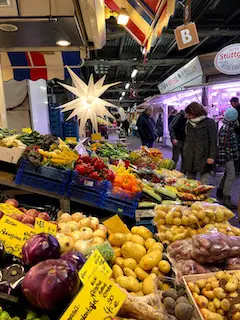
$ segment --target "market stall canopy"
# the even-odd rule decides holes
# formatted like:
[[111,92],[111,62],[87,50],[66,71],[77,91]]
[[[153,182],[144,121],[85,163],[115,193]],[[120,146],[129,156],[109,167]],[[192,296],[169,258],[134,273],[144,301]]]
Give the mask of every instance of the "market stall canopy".
[[148,52],[158,37],[162,35],[163,28],[167,26],[170,18],[174,13],[176,0],[146,0],[142,1],[132,0],[105,0],[105,3],[111,11],[115,12],[119,12],[120,8],[125,8],[130,16],[129,21],[125,28],[141,46],[146,47]]
[[3,74],[3,80],[7,81],[11,79],[14,79],[19,81],[27,79],[34,80],[42,79],[49,80],[56,78],[63,80],[70,77],[70,76],[65,66],[68,65],[74,72],[80,76],[80,70],[85,61],[81,57],[80,51],[66,51],[62,52],[0,52]]

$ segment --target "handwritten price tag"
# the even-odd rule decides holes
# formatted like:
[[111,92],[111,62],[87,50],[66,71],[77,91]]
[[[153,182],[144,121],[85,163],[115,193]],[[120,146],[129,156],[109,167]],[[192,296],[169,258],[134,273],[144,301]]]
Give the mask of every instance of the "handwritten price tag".
[[122,305],[126,299],[127,295],[118,287],[108,279],[106,275],[97,268],[90,277],[86,283],[83,288],[78,294],[60,319],[61,320],[97,320],[112,320],[119,310]]
[[25,225],[18,221],[8,216],[3,216],[1,220],[0,221],[0,239],[3,243],[6,251],[7,253],[12,254],[18,257],[21,257],[22,252],[22,248],[25,242],[32,236],[36,234],[35,230],[29,226]]
[[35,221],[35,229],[36,233],[42,233],[42,232],[50,234],[53,236],[56,236],[57,232],[57,226],[54,224],[46,221],[39,218],[36,218]]
[[16,208],[12,205],[7,203],[0,203],[0,211],[9,216],[11,216],[13,214],[18,214],[23,215],[24,213],[20,211],[20,210]]
[[106,276],[110,278],[111,274],[112,274],[112,270],[103,257],[100,252],[96,249],[92,254],[90,257],[79,272],[79,276],[82,282],[85,284],[87,280],[88,280],[95,270],[96,268],[106,274]]

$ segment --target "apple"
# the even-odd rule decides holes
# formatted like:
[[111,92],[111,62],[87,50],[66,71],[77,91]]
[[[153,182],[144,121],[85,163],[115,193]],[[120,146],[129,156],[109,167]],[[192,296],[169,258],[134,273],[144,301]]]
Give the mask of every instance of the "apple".
[[58,241],[60,245],[60,252],[63,253],[68,252],[72,250],[73,250],[74,244],[74,242],[72,238],[68,236],[63,236],[65,237],[60,237],[58,240]]
[[38,218],[42,219],[46,221],[50,221],[50,217],[48,213],[46,212],[41,212],[38,214]]
[[9,204],[15,207],[16,208],[18,208],[18,201],[14,199],[8,199],[8,201],[7,199],[5,203]]

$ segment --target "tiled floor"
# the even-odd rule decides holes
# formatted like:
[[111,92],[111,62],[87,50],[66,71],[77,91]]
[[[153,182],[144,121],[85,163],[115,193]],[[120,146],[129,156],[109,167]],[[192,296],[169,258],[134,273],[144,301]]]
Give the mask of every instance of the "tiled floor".
[[[233,203],[237,205],[239,197],[240,197],[240,176],[238,176],[234,182],[232,189],[232,199]],[[136,149],[140,148],[141,144],[141,140],[135,137],[131,137],[127,140],[128,148],[133,150]],[[171,158],[172,156],[172,152],[171,148],[165,147],[164,147],[159,143],[155,143],[154,147],[159,148],[161,149],[163,153],[165,158]],[[211,184],[217,187],[220,181],[222,173],[217,173],[216,175],[212,175],[210,178],[210,184]],[[237,217],[230,222],[235,225],[239,222],[238,221]],[[212,191],[211,196],[213,197],[217,196],[216,195],[216,188]],[[178,169],[180,164],[178,162]],[[237,213],[237,212],[238,211],[234,212]]]

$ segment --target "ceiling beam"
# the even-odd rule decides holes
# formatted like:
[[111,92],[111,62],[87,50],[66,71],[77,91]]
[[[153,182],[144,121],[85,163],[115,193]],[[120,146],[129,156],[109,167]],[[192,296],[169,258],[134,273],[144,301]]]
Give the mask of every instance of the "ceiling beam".
[[[209,29],[202,30],[204,29],[198,29],[198,33],[199,37],[213,37],[232,36],[240,36],[240,30],[218,29],[220,30],[213,29],[209,30]],[[163,32],[162,34],[164,37],[175,38],[174,34],[174,30],[168,29],[164,31]],[[155,48],[157,45],[153,48],[155,49]],[[154,49],[153,52],[155,51]]]
[[227,25],[236,17],[240,14],[240,8],[236,9],[238,10],[232,11],[234,12],[230,15],[228,17],[226,20],[225,24]]
[[121,59],[115,60],[105,60],[101,59],[87,60],[85,61],[84,66],[88,66],[86,67],[99,65],[114,66],[137,66],[142,68],[146,68],[156,66],[170,66],[185,63],[189,61],[189,59],[182,59],[178,58],[180,59],[157,59],[149,60],[145,62],[141,62],[133,60],[119,60]]
[[[136,91],[139,92],[143,92],[147,91],[154,92],[159,90],[157,88],[147,89],[149,88],[145,88],[139,89],[141,88],[136,88]],[[107,93],[117,93],[115,92],[119,93],[119,87],[118,89],[114,88],[113,89],[109,89],[108,88]],[[132,90],[128,89],[129,90],[124,89],[125,92],[129,92]]]

